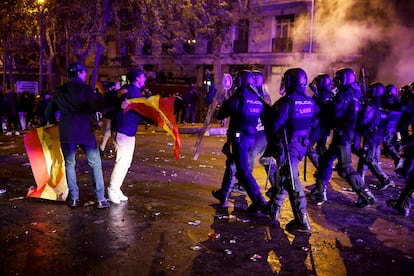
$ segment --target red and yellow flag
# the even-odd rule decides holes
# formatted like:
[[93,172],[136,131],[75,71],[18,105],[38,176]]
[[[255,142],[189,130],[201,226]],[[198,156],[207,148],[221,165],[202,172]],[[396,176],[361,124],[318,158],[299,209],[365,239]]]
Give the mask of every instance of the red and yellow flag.
[[137,112],[150,119],[153,120],[155,125],[162,128],[174,138],[174,155],[177,160],[179,159],[179,150],[181,146],[181,142],[177,125],[174,114],[174,97],[162,98],[158,95],[147,98],[134,98],[128,100],[129,104],[128,108],[126,110],[132,109]]
[[66,201],[68,190],[65,173],[65,167],[63,155],[60,147],[59,132],[57,124],[52,126],[45,126],[33,130],[24,136],[24,143],[27,154],[37,186],[29,189],[27,196],[52,200]]
[[96,82],[95,89],[97,89],[99,93],[104,94],[105,92],[105,90],[103,85],[98,79]]

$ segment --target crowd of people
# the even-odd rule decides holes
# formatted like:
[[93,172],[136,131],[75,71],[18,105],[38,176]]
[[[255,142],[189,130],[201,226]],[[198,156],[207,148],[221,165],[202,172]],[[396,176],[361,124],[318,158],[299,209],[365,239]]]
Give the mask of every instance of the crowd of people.
[[174,112],[177,123],[185,125],[189,124],[193,125],[204,122],[206,116],[210,105],[211,105],[216,94],[217,90],[214,83],[211,84],[198,89],[194,84],[190,84],[189,88],[183,96],[178,92],[174,95],[175,99],[174,104]]
[[10,136],[12,135],[19,136],[22,130],[42,126],[46,124],[44,112],[51,98],[51,92],[45,91],[38,95],[31,92],[27,92],[16,93],[10,90],[5,93],[0,90],[0,121],[1,125],[0,134],[4,132],[5,135]]
[[[220,189],[213,191],[212,196],[219,200],[221,208],[228,208],[228,201],[237,180],[244,188],[252,203],[248,208],[247,212],[267,214],[272,220],[278,221],[284,200],[287,194],[295,218],[285,226],[288,230],[310,232],[311,228],[306,212],[307,200],[299,176],[298,165],[306,155],[315,167],[315,185],[307,195],[310,202],[320,205],[328,200],[328,187],[334,168],[340,177],[344,178],[358,197],[355,207],[362,208],[376,204],[377,200],[364,180],[368,168],[378,180],[375,189],[382,191],[395,184],[381,167],[380,158],[393,158],[396,172],[407,182],[398,199],[387,200],[386,204],[404,216],[408,216],[411,208],[411,195],[414,191],[414,137],[411,131],[414,121],[414,82],[402,87],[399,94],[397,87],[392,84],[385,85],[379,82],[370,83],[365,92],[362,84],[358,83],[354,70],[350,68],[342,68],[336,71],[333,78],[328,74],[319,74],[309,84],[306,72],[300,68],[291,68],[284,73],[280,93],[282,97],[271,106],[263,88],[263,73],[245,70],[238,72],[234,93],[224,101],[217,115],[217,119],[230,118],[227,139],[222,150],[227,156],[226,167]],[[266,201],[260,188],[252,174],[252,164],[256,156],[260,156],[260,163],[265,166],[271,187],[265,194],[270,200]],[[352,166],[353,154],[358,158],[357,169]],[[314,95],[309,96],[306,90],[308,86]],[[329,135],[332,142],[327,143]]]
[[[287,194],[295,217],[286,227],[292,230],[311,231],[306,211],[307,199],[300,180],[298,166],[306,155],[316,168],[314,187],[307,196],[310,202],[320,205],[328,200],[328,187],[334,168],[358,196],[356,207],[362,208],[376,204],[376,199],[365,182],[365,176],[368,168],[379,181],[375,187],[379,192],[395,184],[381,167],[380,158],[393,158],[397,174],[406,180],[407,184],[398,198],[388,200],[386,204],[404,216],[408,216],[411,208],[410,199],[414,189],[414,137],[412,133],[414,122],[414,82],[398,89],[395,85],[376,82],[370,83],[365,91],[351,68],[339,69],[332,78],[329,74],[319,74],[309,84],[307,72],[300,68],[290,68],[283,74],[280,93],[282,97],[272,104],[270,96],[264,85],[265,81],[263,72],[244,70],[237,73],[233,93],[222,102],[216,116],[217,120],[230,120],[225,143],[222,150],[227,157],[226,166],[220,189],[212,192],[222,208],[229,208],[228,201],[235,189],[236,179],[246,192],[252,202],[247,211],[253,213],[259,212],[269,216],[272,220],[278,221],[282,206]],[[95,90],[85,83],[87,70],[82,63],[73,63],[67,68],[68,81],[52,93],[43,93],[37,97],[30,93],[0,93],[0,110],[1,122],[5,117],[6,135],[19,135],[21,130],[59,122],[59,132],[69,191],[69,206],[74,208],[82,205],[76,178],[76,167],[75,153],[78,147],[84,151],[91,167],[98,208],[108,208],[110,205],[105,196],[101,157],[105,151],[108,140],[112,137],[115,153],[115,162],[107,192],[109,200],[116,205],[129,199],[120,189],[133,160],[136,133],[143,118],[134,110],[124,111],[128,106],[128,99],[148,96],[144,89],[146,80],[145,73],[142,69],[134,69],[127,73],[128,84],[121,87],[119,82],[109,83],[107,92]],[[178,123],[195,123],[197,108],[201,96],[191,84],[185,96],[176,95],[174,108]],[[267,172],[270,185],[265,197],[252,173],[255,159],[258,155]],[[103,113],[103,136],[99,144],[96,138],[97,112]],[[216,94],[216,87],[212,84],[202,98],[207,107],[212,103]],[[358,158],[357,169],[352,166],[353,154]],[[307,93],[308,85],[313,94]],[[331,135],[331,143],[326,142]]]

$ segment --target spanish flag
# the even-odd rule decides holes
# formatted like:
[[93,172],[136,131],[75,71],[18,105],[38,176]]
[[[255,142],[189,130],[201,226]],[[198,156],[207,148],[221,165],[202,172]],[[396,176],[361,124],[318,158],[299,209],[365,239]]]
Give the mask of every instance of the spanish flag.
[[103,85],[98,79],[96,82],[95,89],[97,89],[99,93],[104,94],[105,92],[105,90]]
[[68,194],[68,190],[65,173],[65,167],[63,155],[60,148],[59,131],[57,124],[50,126],[45,126],[33,130],[24,136],[24,143],[27,154],[37,186],[29,189],[27,196],[52,200],[65,201]]
[[134,98],[128,100],[129,106],[125,110],[126,113],[129,109],[131,109],[152,120],[153,120],[155,125],[162,128],[174,138],[174,155],[177,160],[179,160],[179,150],[181,146],[181,142],[177,125],[174,114],[174,97],[162,98],[158,95],[147,98]]

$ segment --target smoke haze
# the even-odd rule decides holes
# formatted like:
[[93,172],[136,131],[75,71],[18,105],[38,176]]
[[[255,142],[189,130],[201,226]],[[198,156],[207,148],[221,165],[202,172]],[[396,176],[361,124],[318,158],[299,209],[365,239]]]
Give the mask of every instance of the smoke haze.
[[[368,81],[379,81],[385,84],[392,83],[398,86],[414,81],[414,71],[412,67],[414,63],[414,40],[412,27],[414,23],[410,16],[414,13],[414,1],[405,0],[397,1],[367,0],[330,0],[315,0],[314,20],[312,40],[313,52],[321,54],[315,64],[303,64],[304,68],[309,72],[310,78],[323,71],[332,75],[340,66],[351,66],[358,74],[360,67],[365,67],[369,77]],[[309,30],[310,17],[298,19],[295,30],[297,35],[302,30]],[[362,53],[361,64],[354,64],[352,57]]]

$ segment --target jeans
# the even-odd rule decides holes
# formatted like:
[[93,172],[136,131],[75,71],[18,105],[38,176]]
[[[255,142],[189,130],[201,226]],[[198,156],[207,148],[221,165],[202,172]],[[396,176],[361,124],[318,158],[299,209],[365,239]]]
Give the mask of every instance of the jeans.
[[135,136],[129,136],[115,131],[114,136],[114,140],[113,138],[116,154],[115,164],[111,175],[109,188],[112,190],[117,191],[120,189],[125,178],[129,168],[132,162],[135,146]]
[[[103,177],[102,166],[99,149],[96,143],[90,144],[83,144],[79,145],[86,155],[88,163],[92,170],[94,189],[96,196],[97,200],[101,201],[105,199],[104,181]],[[75,165],[76,167],[76,161],[75,157],[77,144],[62,143],[61,146],[62,151],[65,161],[65,169],[67,182],[70,196],[72,200],[79,200],[79,188],[77,184]]]

